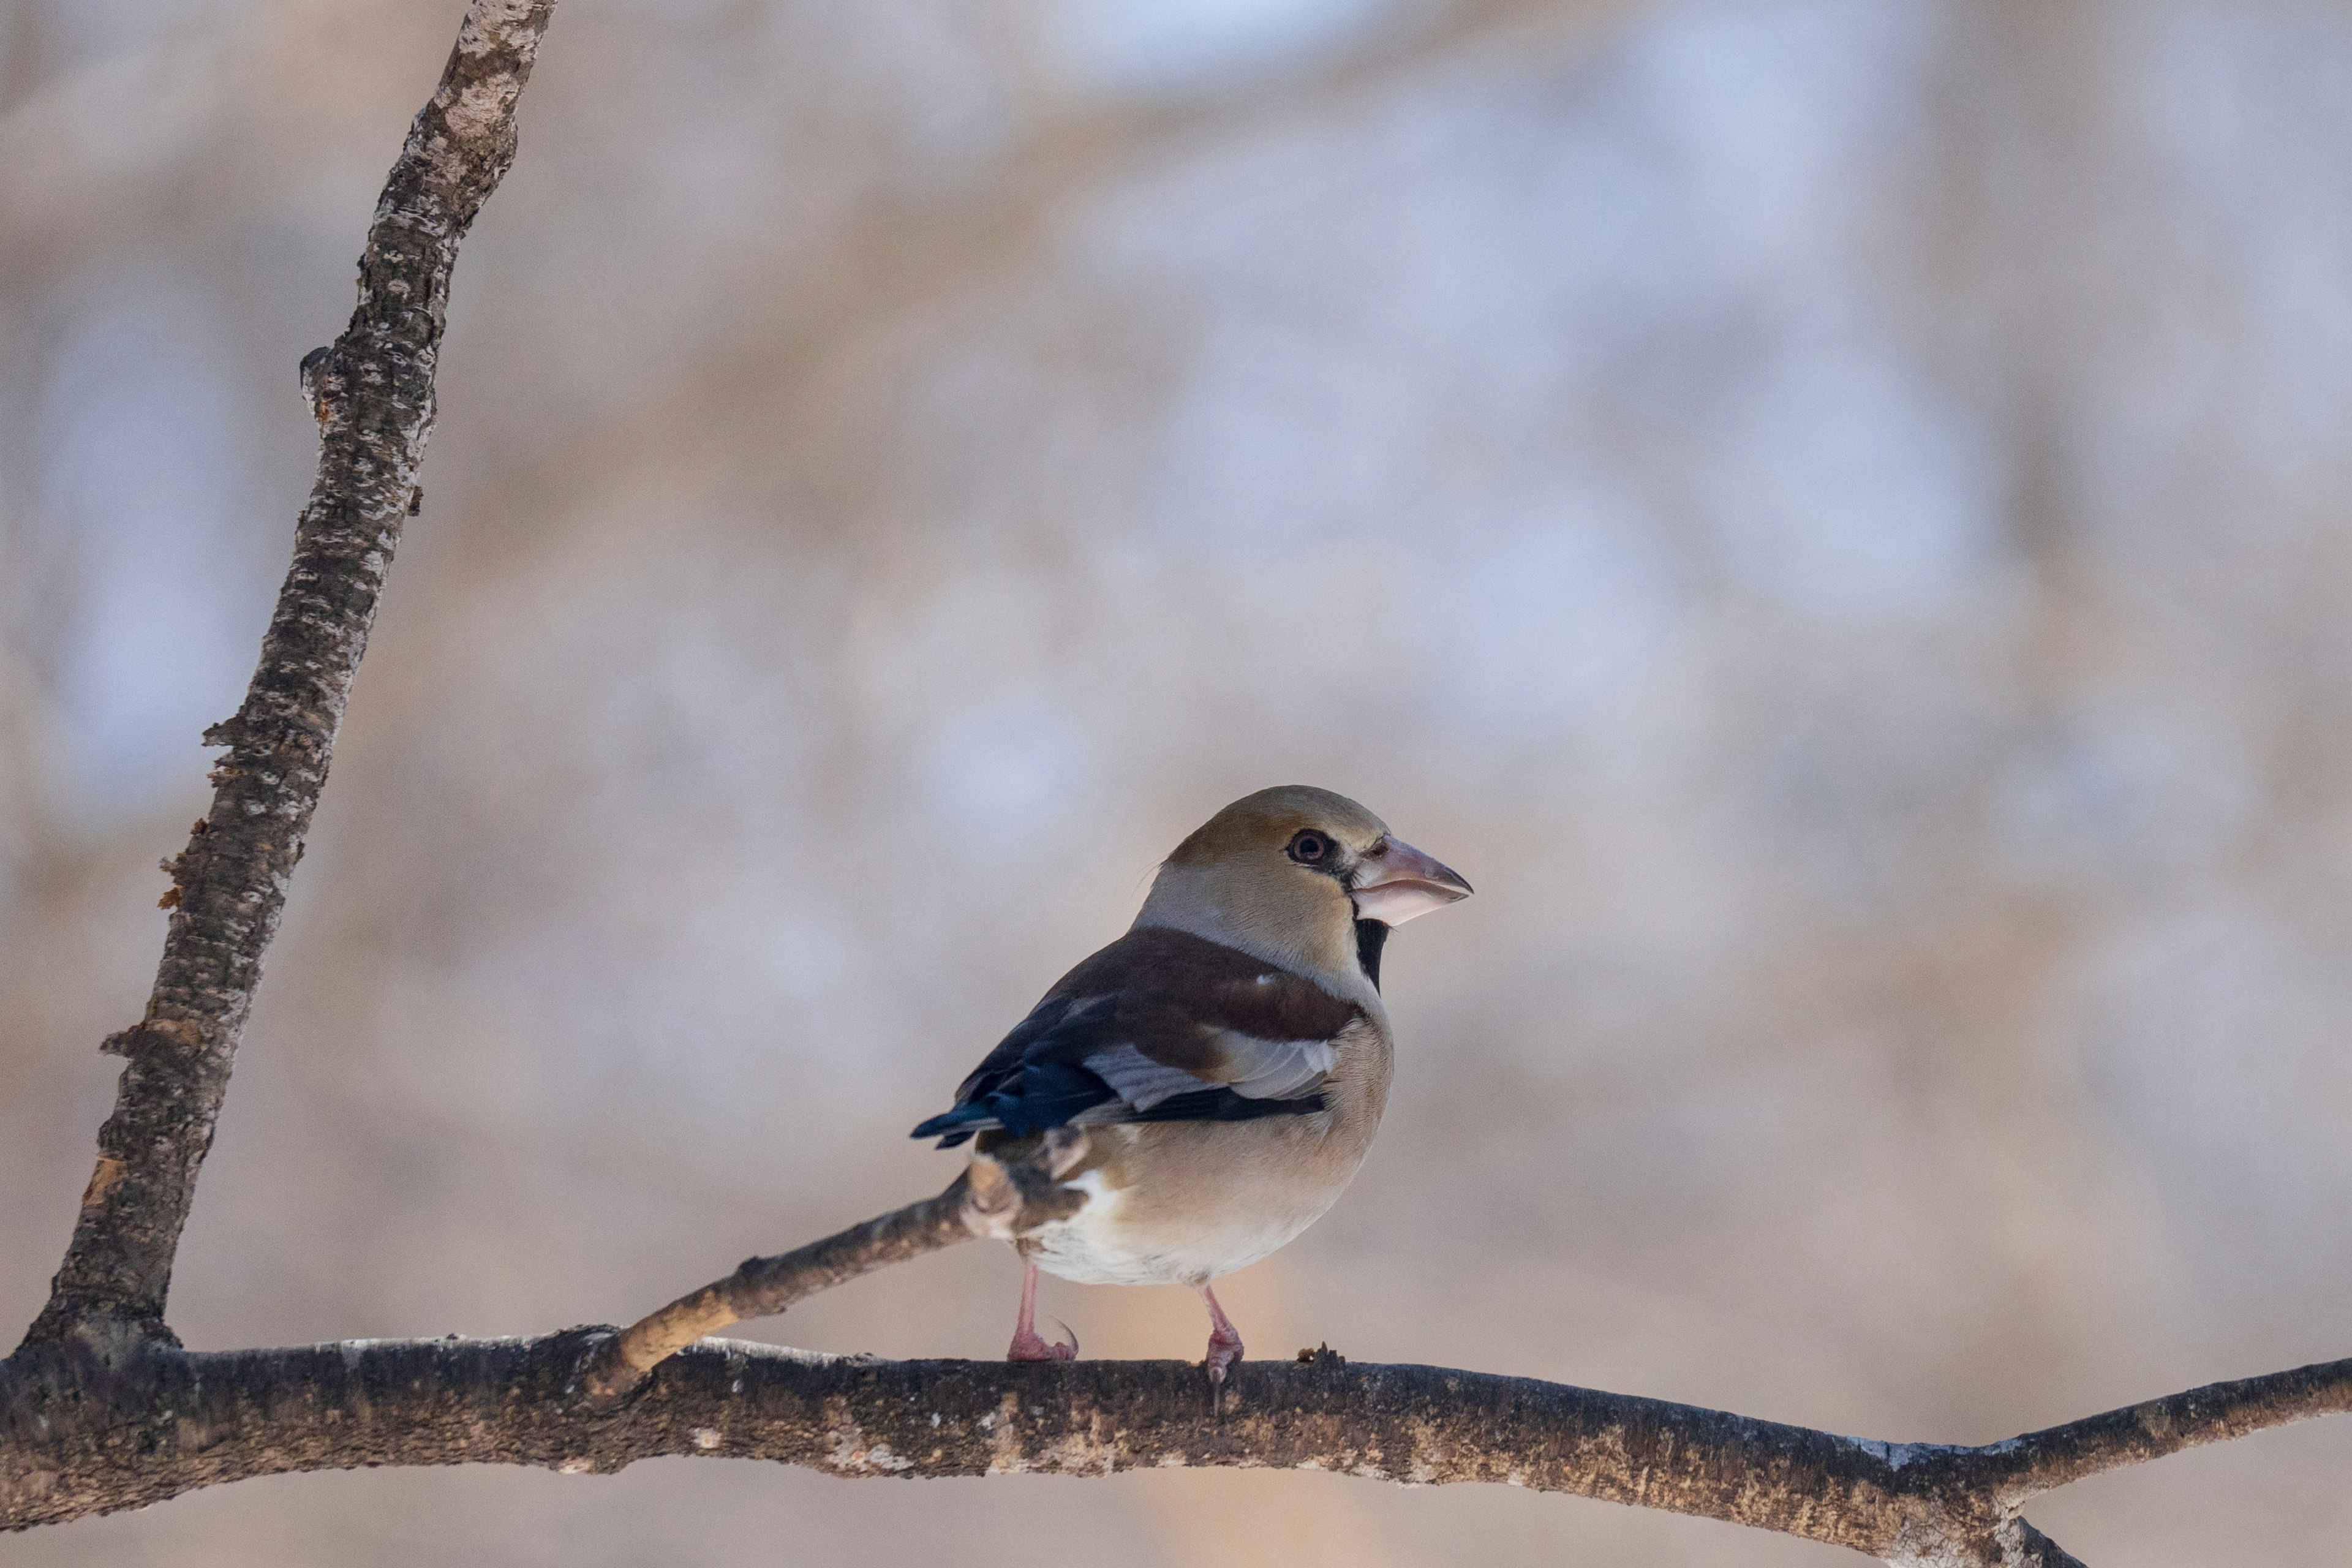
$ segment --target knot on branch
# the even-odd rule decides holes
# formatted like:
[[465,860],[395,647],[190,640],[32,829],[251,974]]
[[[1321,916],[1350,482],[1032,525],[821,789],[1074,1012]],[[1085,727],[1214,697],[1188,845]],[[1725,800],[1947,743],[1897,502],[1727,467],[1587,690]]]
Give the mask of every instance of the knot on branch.
[[177,856],[161,861],[161,868],[170,879],[170,886],[158,901],[158,908],[169,910],[182,907],[200,875],[208,846],[205,841],[210,832],[209,818],[199,817],[193,824],[189,845]]
[[210,725],[202,732],[201,742],[206,748],[235,748],[247,744],[252,738],[251,727],[241,710],[236,715]]
[[205,1045],[203,1032],[193,1021],[169,1018],[152,1018],[110,1035],[101,1042],[101,1053],[136,1061],[146,1061],[176,1054],[199,1052]]
[[332,373],[333,345],[321,345],[307,353],[299,363],[298,372],[300,386],[308,407],[314,420],[322,431],[326,428],[333,413],[336,396],[342,389],[342,377]]

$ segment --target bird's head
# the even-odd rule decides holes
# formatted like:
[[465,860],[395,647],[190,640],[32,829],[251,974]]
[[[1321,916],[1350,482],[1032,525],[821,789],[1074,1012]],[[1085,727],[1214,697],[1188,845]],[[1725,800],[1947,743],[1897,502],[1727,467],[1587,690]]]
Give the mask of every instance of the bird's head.
[[1471,895],[1470,884],[1446,866],[1392,836],[1381,820],[1352,800],[1328,790],[1291,784],[1262,790],[1229,805],[1183,840],[1162,866],[1137,924],[1170,926],[1240,947],[1292,966],[1342,980],[1359,973],[1377,984],[1380,949],[1390,928]]

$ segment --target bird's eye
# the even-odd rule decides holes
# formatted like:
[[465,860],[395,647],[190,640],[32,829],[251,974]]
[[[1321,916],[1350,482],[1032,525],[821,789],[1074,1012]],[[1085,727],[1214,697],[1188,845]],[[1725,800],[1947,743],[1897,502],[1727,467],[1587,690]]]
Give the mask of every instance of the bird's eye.
[[1329,852],[1329,842],[1323,835],[1311,831],[1305,831],[1296,835],[1288,847],[1291,858],[1303,864],[1316,864],[1323,860]]

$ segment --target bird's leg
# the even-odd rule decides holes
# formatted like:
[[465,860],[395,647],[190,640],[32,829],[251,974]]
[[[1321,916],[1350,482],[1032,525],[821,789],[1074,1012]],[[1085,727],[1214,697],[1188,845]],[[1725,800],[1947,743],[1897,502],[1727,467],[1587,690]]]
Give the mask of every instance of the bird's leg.
[[1035,1298],[1039,1270],[1034,1258],[1024,1256],[1024,1274],[1018,1321],[1008,1353],[1008,1360],[1015,1363],[1065,1361],[1075,1360],[1079,1345],[1074,1333],[1066,1343],[1048,1342],[1039,1336],[1034,1327]]
[[1212,1385],[1221,1385],[1229,1367],[1242,1359],[1244,1347],[1238,1331],[1223,1312],[1208,1283],[1204,1281],[1198,1289],[1211,1317],[1213,1331],[1208,1345],[1205,1365]]

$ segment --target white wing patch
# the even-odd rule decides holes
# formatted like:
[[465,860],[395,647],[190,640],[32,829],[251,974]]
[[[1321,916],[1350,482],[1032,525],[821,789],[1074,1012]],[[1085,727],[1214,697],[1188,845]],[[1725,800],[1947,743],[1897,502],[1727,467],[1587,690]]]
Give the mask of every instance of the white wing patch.
[[1318,1088],[1337,1063],[1337,1045],[1329,1040],[1273,1042],[1238,1035],[1227,1037],[1229,1051],[1234,1044],[1244,1045],[1245,1050],[1235,1053],[1235,1059],[1251,1067],[1247,1077],[1229,1086],[1246,1098],[1274,1100],[1295,1098]]
[[1183,1070],[1155,1062],[1130,1045],[1122,1044],[1087,1057],[1083,1064],[1104,1079],[1121,1099],[1137,1110],[1148,1110],[1178,1094],[1215,1087]]
[[1275,1041],[1226,1032],[1217,1038],[1222,1053],[1240,1076],[1226,1081],[1207,1080],[1187,1071],[1154,1061],[1131,1045],[1116,1046],[1085,1058],[1085,1066],[1101,1077],[1124,1100],[1138,1110],[1146,1110],[1176,1095],[1223,1087],[1249,1099],[1274,1100],[1298,1098],[1317,1089],[1337,1063],[1337,1047],[1331,1040]]

